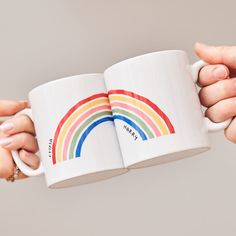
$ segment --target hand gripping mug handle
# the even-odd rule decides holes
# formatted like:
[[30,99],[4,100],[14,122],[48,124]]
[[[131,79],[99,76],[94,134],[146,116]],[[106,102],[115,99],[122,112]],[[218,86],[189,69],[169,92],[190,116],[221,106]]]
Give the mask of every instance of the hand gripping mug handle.
[[[228,127],[229,124],[231,123],[232,119],[229,119],[223,122],[216,123],[210,120],[209,118],[205,117],[204,118],[206,127],[209,132],[213,132],[217,131],[222,130]],[[195,83],[197,83],[198,79],[198,76],[201,69],[206,65],[208,65],[207,63],[201,60],[199,61],[198,61],[192,65],[191,66],[191,71],[194,82]]]
[[[21,171],[22,172],[26,175],[29,176],[35,176],[42,175],[44,173],[44,169],[40,160],[40,163],[39,168],[35,170],[31,168],[27,165],[20,159],[18,151],[12,151],[12,156],[16,164]],[[31,109],[24,109],[16,114],[16,116],[21,115],[26,115],[32,120],[33,120],[32,116],[32,112]],[[40,152],[36,153],[39,154],[39,153]]]

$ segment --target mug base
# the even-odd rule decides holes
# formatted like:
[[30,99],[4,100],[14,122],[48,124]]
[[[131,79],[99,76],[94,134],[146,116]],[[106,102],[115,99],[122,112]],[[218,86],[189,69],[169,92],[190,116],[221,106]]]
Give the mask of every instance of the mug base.
[[56,189],[63,188],[73,187],[86,184],[92,183],[104,180],[120,175],[124,174],[128,172],[128,169],[124,168],[125,169],[117,169],[100,171],[95,173],[86,174],[81,176],[72,177],[68,179],[60,181],[57,182],[49,185],[48,187],[52,189]]
[[189,149],[176,152],[172,153],[165,154],[157,157],[150,158],[150,159],[135,163],[127,166],[128,169],[136,169],[140,168],[149,167],[161,164],[163,164],[179,160],[196,155],[204,152],[210,149],[210,147],[208,146],[206,147],[202,147]]

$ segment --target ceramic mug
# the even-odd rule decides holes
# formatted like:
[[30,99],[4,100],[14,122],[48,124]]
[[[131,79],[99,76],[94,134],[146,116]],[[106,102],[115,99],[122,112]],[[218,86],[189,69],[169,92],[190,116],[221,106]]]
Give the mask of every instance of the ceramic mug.
[[115,129],[103,76],[102,74],[85,74],[65,78],[53,81],[42,85],[32,90],[29,94],[29,100],[32,108],[21,111],[18,115],[23,114],[27,115],[34,121],[37,139],[39,147],[41,163],[38,169],[34,170],[23,163],[20,159],[17,151],[12,152],[14,160],[22,172],[29,176],[36,176],[44,173],[46,178],[47,186],[51,188],[60,188],[83,184],[105,179],[128,172],[124,166]]
[[169,50],[146,54],[125,60],[116,64],[105,70],[104,75],[117,132],[125,167],[132,168],[144,167],[167,162],[198,154],[207,150],[210,148],[208,137],[208,132],[220,130],[225,128],[229,125],[230,120],[220,123],[214,123],[204,116],[197,92],[196,83],[200,69],[207,63],[199,61],[192,65],[190,63],[187,55],[184,51],[176,50]]
[[207,151],[210,147],[208,136],[208,132],[221,130],[228,126],[230,120],[219,123],[214,123],[204,116],[197,92],[196,83],[200,69],[207,63],[200,61],[191,66],[185,51],[175,50],[154,52],[125,60],[110,67],[102,74],[89,74],[74,76],[50,82],[33,89],[28,96],[32,110],[24,110],[19,114],[26,114],[34,121],[40,150],[41,164],[37,170],[33,170],[23,163],[20,159],[17,151],[12,152],[14,160],[22,172],[29,176],[45,173],[47,185],[52,188],[67,187],[96,181],[125,173],[130,169],[150,166],[180,159]]

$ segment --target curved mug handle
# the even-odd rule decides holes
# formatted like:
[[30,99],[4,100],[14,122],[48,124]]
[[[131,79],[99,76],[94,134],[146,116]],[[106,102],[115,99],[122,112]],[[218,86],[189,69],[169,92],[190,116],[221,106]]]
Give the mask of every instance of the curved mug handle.
[[[22,172],[26,175],[29,176],[36,176],[44,174],[44,170],[41,160],[40,163],[39,168],[35,170],[31,168],[27,165],[20,159],[18,151],[13,151],[11,152],[14,160],[16,164],[21,171]],[[16,116],[21,115],[27,115],[32,121],[33,119],[32,114],[32,110],[27,108],[17,113]],[[36,153],[39,154],[39,153],[40,152]]]
[[[206,127],[209,132],[215,132],[227,128],[230,123],[231,123],[232,119],[228,119],[228,120],[222,122],[216,123],[210,120],[209,118],[205,117],[204,118]],[[191,71],[194,82],[195,83],[197,83],[198,79],[198,76],[200,71],[204,66],[208,65],[205,61],[199,60],[201,61],[198,61],[192,65],[191,66]]]

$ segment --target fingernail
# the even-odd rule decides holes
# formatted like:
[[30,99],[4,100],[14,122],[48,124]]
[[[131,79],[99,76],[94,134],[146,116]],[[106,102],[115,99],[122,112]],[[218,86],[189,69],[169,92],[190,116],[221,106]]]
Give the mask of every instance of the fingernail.
[[3,123],[0,127],[0,131],[5,132],[9,131],[14,128],[14,124],[9,122],[10,123]]
[[31,154],[25,150],[22,150],[24,155],[27,156],[29,156]]
[[3,138],[5,139],[0,139],[0,146],[5,146],[10,144],[10,142],[11,144],[13,140],[11,139],[13,138]]
[[226,78],[227,77],[227,73],[226,69],[221,67],[217,67],[213,72],[216,77],[222,78]]

